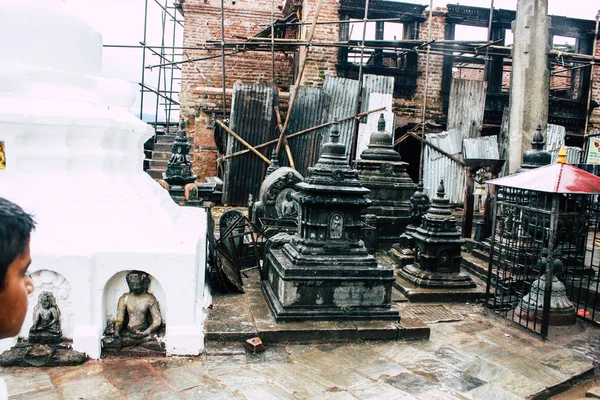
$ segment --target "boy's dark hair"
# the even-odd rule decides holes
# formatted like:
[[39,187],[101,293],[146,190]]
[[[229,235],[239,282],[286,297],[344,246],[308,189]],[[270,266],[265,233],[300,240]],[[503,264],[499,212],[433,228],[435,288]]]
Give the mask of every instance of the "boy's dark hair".
[[31,233],[35,226],[35,222],[30,214],[25,213],[22,208],[8,200],[0,197],[0,290],[4,289],[6,274],[9,267],[18,256],[22,254],[25,249]]

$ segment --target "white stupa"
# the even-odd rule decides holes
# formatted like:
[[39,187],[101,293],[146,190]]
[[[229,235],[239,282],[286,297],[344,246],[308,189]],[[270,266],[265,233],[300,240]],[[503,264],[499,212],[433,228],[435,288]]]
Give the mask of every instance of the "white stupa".
[[150,127],[125,110],[134,101],[136,87],[126,82],[99,78],[102,52],[101,35],[85,23],[68,13],[60,0],[3,0],[0,4],[0,47],[5,55],[0,64],[0,141],[5,143],[6,168],[0,171],[0,196],[15,202],[34,215],[38,224],[31,243],[33,261],[30,270],[37,289],[30,297],[29,312],[20,336],[27,337],[31,323],[31,312],[41,290],[53,290],[62,313],[63,336],[73,339],[73,348],[95,358],[100,356],[100,341],[108,316],[115,316],[118,297],[127,290],[124,276],[128,270],[143,270],[151,275],[152,283],[149,290],[158,299],[166,326],[165,342],[168,354],[198,354],[203,348],[203,321],[210,296],[205,282],[207,213],[202,209],[178,207],[162,188],[143,171],[143,143],[154,134]]

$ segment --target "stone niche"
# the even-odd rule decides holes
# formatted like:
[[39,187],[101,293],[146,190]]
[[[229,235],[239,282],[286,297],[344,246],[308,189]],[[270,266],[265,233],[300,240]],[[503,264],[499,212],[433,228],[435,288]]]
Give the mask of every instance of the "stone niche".
[[263,290],[272,311],[277,321],[302,320],[383,319],[399,319],[399,313],[391,305],[391,290],[394,279],[393,269],[379,265],[373,255],[369,254],[362,240],[361,211],[372,203],[365,195],[370,191],[360,185],[357,171],[350,168],[345,156],[345,146],[339,142],[339,133],[335,123],[330,133],[330,142],[323,144],[322,153],[316,165],[308,170],[306,181],[296,184],[297,193],[293,195],[300,207],[299,228],[295,234],[284,237],[277,235],[267,242],[263,268]]

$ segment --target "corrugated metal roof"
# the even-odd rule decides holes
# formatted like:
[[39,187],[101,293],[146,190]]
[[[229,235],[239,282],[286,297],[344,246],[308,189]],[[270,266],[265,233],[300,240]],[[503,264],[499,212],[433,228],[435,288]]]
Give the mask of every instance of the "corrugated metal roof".
[[[276,95],[276,89],[269,84],[247,84],[235,83],[233,89],[230,122],[230,128],[252,146],[260,144],[277,137],[274,127],[274,107]],[[259,188],[267,166],[265,162],[250,152],[230,159],[226,162],[225,167],[223,195],[223,203],[230,205],[247,205],[248,195],[252,194],[254,198],[258,197]],[[230,154],[247,148],[228,134],[227,141],[226,154]],[[262,149],[262,153],[269,159],[268,150]]]
[[465,159],[493,159],[495,160],[499,159],[498,143],[497,136],[487,136],[476,138],[463,140],[463,154]]
[[[324,80],[323,87],[324,99],[322,117],[322,123],[355,115],[356,100],[358,97],[358,86],[359,82],[357,80],[335,77],[327,75]],[[354,120],[350,119],[339,124],[340,136],[340,141],[346,145],[346,155],[348,157],[352,140],[354,125]],[[325,128],[320,131],[324,138],[328,137],[329,128]]]
[[[446,191],[446,197],[454,204],[464,204],[464,196],[466,180],[466,176],[465,169],[459,164],[429,146],[425,146],[425,150],[423,172],[423,179],[424,185],[430,197],[435,194],[441,179],[444,179]],[[427,134],[425,139],[446,152],[458,158],[462,158],[462,136],[460,132],[456,131],[450,131],[437,134]]]
[[[288,134],[294,133],[314,126],[321,123],[323,97],[323,90],[319,88],[300,86],[295,102],[288,127]],[[305,176],[307,169],[315,164],[318,158],[322,141],[322,131],[317,130],[290,138],[288,142],[290,146],[296,169],[301,175]],[[284,150],[280,154],[280,165],[289,165]]]
[[546,149],[552,153],[560,151],[561,146],[564,145],[566,130],[564,126],[556,125],[552,124],[548,124],[547,128]]

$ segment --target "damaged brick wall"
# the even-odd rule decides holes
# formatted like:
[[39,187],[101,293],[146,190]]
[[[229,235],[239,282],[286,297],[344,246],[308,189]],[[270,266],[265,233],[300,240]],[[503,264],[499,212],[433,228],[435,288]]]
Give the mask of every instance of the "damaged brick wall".
[[[592,90],[592,95],[591,100],[596,102],[596,103],[600,104],[600,65],[592,66],[593,81]],[[590,129],[600,130],[600,106],[595,108],[590,118],[589,130]],[[600,58],[600,42],[599,40],[595,49],[595,56],[597,59]]]

